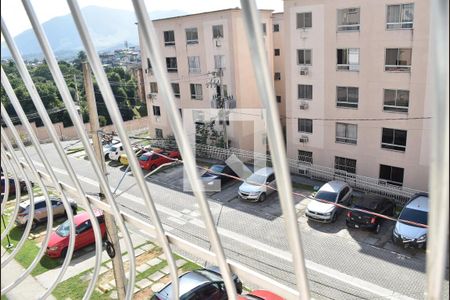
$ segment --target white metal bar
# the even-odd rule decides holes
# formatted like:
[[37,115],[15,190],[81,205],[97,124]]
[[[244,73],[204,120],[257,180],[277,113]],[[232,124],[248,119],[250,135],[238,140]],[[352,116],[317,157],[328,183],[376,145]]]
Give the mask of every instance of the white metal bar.
[[268,60],[264,45],[261,25],[256,4],[254,0],[241,0],[241,3],[245,29],[247,33],[248,42],[252,60],[254,72],[263,105],[267,111],[267,125],[269,145],[271,152],[274,169],[277,179],[277,183],[282,211],[285,218],[286,232],[289,244],[293,257],[293,266],[295,271],[297,287],[302,299],[309,299],[310,295],[305,263],[301,240],[292,195],[292,190],[291,181],[281,127],[272,81],[267,62]]
[[182,125],[181,118],[175,103],[176,103],[172,88],[162,64],[163,57],[160,51],[159,43],[159,39],[156,33],[152,22],[149,18],[146,6],[142,0],[132,0],[138,22],[139,28],[142,32],[143,42],[148,51],[153,70],[162,94],[163,104],[167,111],[167,116],[177,142],[182,157],[185,163],[186,172],[194,194],[198,201],[201,213],[206,225],[206,229],[213,249],[216,255],[218,265],[225,284],[228,297],[232,300],[236,300],[236,290],[220,239],[207,201],[200,182],[195,164],[195,159],[189,143],[187,135]]
[[[15,185],[16,195],[16,199],[21,197],[20,196],[20,188],[19,191],[19,197],[17,197],[17,189],[19,186],[19,178],[18,178],[16,173],[13,169],[9,164],[9,161],[4,158],[4,154],[0,153],[2,158],[1,162],[1,166],[4,174],[5,174],[4,185],[4,191],[1,206],[1,213],[3,216],[4,209],[6,206],[7,201],[9,197],[10,186],[9,181],[8,171],[11,169],[12,177],[14,179]],[[1,240],[3,240],[3,231],[2,234]]]
[[427,285],[426,297],[433,300],[442,299],[443,280],[447,263],[448,255],[449,194],[449,88],[448,84],[449,76],[449,0],[431,0],[429,53],[431,76],[428,82],[431,84],[433,112],[430,152],[431,156],[429,187],[430,200],[429,223],[426,263]]

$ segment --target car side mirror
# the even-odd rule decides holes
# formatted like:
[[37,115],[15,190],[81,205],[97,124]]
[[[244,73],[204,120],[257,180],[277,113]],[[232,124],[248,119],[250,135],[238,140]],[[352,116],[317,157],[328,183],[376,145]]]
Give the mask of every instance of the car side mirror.
[[313,190],[317,192],[320,188],[320,186],[315,186],[314,185]]

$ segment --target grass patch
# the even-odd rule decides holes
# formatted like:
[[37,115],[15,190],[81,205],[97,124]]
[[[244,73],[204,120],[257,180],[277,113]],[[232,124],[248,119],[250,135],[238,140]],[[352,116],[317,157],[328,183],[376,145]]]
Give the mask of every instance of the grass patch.
[[67,150],[66,153],[67,154],[71,154],[79,152],[84,150],[84,147],[78,147],[76,148],[72,148]]
[[[82,281],[81,278],[87,273],[92,271],[92,269],[81,273],[57,285],[52,294],[56,299],[82,299],[84,295],[90,281]],[[103,300],[110,299],[109,295],[111,292],[104,294],[99,293],[96,289],[93,293],[90,299],[99,300]]]
[[183,273],[202,268],[201,266],[193,262],[189,261],[187,263],[182,266],[181,265],[181,270]]
[[143,279],[148,277],[157,271],[167,266],[168,265],[166,260],[164,260],[157,264],[158,265],[153,266],[142,273],[139,273],[136,277],[136,281],[139,281]]
[[311,191],[309,192],[314,192],[314,188],[313,186],[299,183],[293,182],[292,184],[293,188],[304,190]]
[[7,295],[2,295],[1,298],[1,300],[7,300],[9,299],[5,296]]

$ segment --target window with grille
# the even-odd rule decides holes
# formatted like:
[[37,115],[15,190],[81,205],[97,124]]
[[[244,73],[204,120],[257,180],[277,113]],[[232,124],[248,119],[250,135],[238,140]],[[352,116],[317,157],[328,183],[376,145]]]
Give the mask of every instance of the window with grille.
[[280,27],[279,24],[273,24],[273,32],[279,32]]
[[358,71],[359,69],[359,48],[346,48],[344,49],[337,49],[337,70],[341,70]]
[[348,8],[344,9],[338,9],[337,12],[337,31],[359,31],[360,27],[360,9],[358,8]]
[[188,60],[189,73],[199,73],[201,72],[200,65],[200,57],[198,56],[190,56],[189,55]]
[[298,160],[302,162],[313,164],[313,152],[301,150],[298,150]]
[[311,28],[312,26],[312,13],[310,12],[306,12],[302,13],[297,13],[296,18],[297,29],[301,28],[302,29]]
[[297,64],[300,65],[312,65],[312,50],[310,49],[298,49],[297,52]]
[[187,44],[198,44],[198,33],[197,28],[188,28],[185,30],[186,34],[186,40]]
[[339,170],[354,174],[356,174],[356,161],[357,160],[348,158],[335,156],[335,161],[334,168],[337,170]]
[[214,39],[219,38],[223,38],[224,36],[223,29],[223,25],[213,25],[212,27],[213,37]]
[[164,31],[164,40],[165,46],[171,46],[175,45],[175,36],[174,31]]
[[387,149],[395,150],[404,152],[406,148],[407,132],[406,130],[393,129],[389,128],[382,128],[382,140],[381,147]]
[[157,82],[150,82],[150,88],[151,94],[155,94],[158,93],[158,87]]
[[340,123],[336,123],[336,142],[340,143],[353,144],[357,144],[357,125],[355,124]]
[[176,98],[180,98],[180,88],[179,83],[171,83],[171,84],[173,91],[174,95]]
[[177,72],[177,58],[175,57],[166,57],[166,63],[167,71],[170,72]]
[[336,104],[338,107],[351,108],[358,108],[359,88],[355,87],[339,87],[338,85],[337,90],[337,95]]
[[409,104],[409,91],[407,90],[384,89],[384,96],[383,109],[384,111],[401,112],[408,112]]
[[384,180],[388,183],[394,185],[401,186],[403,185],[404,175],[404,168],[402,168],[386,165],[380,164],[380,166],[379,179]]
[[262,23],[262,27],[263,35],[266,35],[267,33],[266,23]]
[[281,103],[281,96],[276,96],[276,99],[277,103]]
[[309,119],[305,119],[301,118],[299,119],[298,120],[298,130],[299,132],[308,133],[313,133],[313,120]]
[[161,116],[160,107],[161,106],[153,106],[153,115],[156,116]]
[[280,49],[274,49],[274,56],[280,56]]
[[414,20],[414,3],[406,3],[408,4],[390,5],[387,6],[386,25],[386,29],[412,29]]
[[155,132],[156,138],[163,138],[163,130],[158,128],[155,128]]
[[307,100],[312,100],[313,98],[313,86],[311,85],[305,85],[301,84],[299,85],[298,86],[298,99]]
[[190,84],[191,98],[192,99],[197,100],[201,100],[203,99],[202,86],[201,84]]
[[385,71],[410,72],[411,66],[412,52],[412,48],[387,48],[385,55]]
[[281,73],[279,72],[275,72],[274,75],[274,80],[281,80]]

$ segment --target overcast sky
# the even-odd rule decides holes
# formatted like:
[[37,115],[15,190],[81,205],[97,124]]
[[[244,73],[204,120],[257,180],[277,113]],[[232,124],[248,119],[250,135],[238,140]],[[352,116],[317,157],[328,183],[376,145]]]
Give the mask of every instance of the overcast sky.
[[[236,7],[240,6],[240,0],[145,0],[147,8],[152,11],[165,10],[180,10],[189,13],[194,13]],[[5,0],[1,2],[1,14],[11,34],[15,36],[26,30],[31,28],[21,1],[19,0]],[[69,13],[69,9],[66,0],[30,0],[41,23],[49,20],[57,16],[65,15]],[[93,5],[128,10],[133,10],[131,0],[78,0],[80,7]],[[272,9],[278,12],[283,10],[283,0],[256,0],[258,8],[267,9]]]

